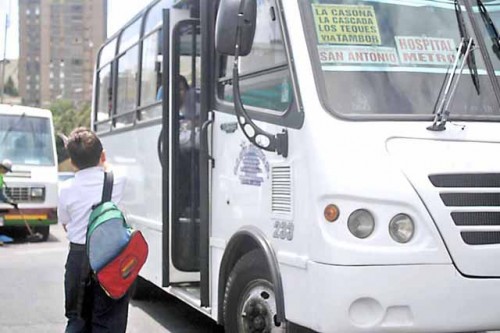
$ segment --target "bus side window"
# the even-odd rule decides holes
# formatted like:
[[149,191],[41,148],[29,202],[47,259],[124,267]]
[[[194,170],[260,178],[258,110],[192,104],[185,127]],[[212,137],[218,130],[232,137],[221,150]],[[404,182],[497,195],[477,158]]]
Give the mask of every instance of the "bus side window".
[[118,59],[118,79],[117,90],[116,121],[115,120],[116,127],[120,127],[133,123],[135,119],[135,114],[130,112],[136,110],[137,86],[136,78],[137,73],[138,45],[136,45],[130,49]]
[[161,105],[157,105],[163,98],[161,83],[162,77],[162,43],[162,29],[157,29],[143,40],[142,64],[141,85],[141,98],[140,105],[147,108],[141,109],[140,120],[146,120],[161,117],[162,113]]
[[163,52],[163,33],[162,29],[163,9],[169,6],[170,0],[162,0],[155,4],[148,12],[145,18],[144,29],[144,36],[142,40],[143,49],[142,50],[142,55],[140,103],[140,111],[138,115],[138,121],[143,121],[160,118],[162,115],[162,107],[161,102],[163,99],[163,93],[169,90],[162,87],[163,59],[162,50]]
[[[257,6],[257,23],[254,41],[251,53],[247,56],[240,58],[240,89],[243,103],[248,106],[284,112],[288,109],[292,101],[292,94],[290,73],[287,64],[287,57],[276,7],[275,0],[261,0]],[[226,66],[221,74],[224,79],[220,81],[223,86],[219,90],[219,98],[231,102],[233,101],[233,87],[230,83],[232,78],[233,57],[227,57]]]
[[117,82],[115,118],[114,123],[116,127],[122,127],[135,123],[137,105],[138,73],[138,58],[141,20],[138,19],[126,28],[122,32],[119,38],[119,45],[118,70],[118,78]]
[[98,73],[98,80],[99,90],[98,94],[99,98],[97,108],[96,126],[95,130],[99,132],[109,130],[110,125],[109,121],[112,107],[112,79],[111,70],[112,64],[110,63],[101,68]]
[[97,94],[98,100],[96,106],[97,112],[94,116],[95,125],[94,130],[98,132],[103,132],[111,130],[111,117],[113,109],[113,69],[114,63],[112,60],[116,51],[116,37],[115,39],[107,43],[103,48],[99,55],[99,67],[97,74]]

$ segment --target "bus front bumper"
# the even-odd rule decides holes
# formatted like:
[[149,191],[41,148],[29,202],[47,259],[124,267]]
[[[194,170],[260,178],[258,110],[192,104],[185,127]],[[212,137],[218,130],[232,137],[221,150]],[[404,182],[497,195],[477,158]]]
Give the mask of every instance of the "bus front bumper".
[[25,223],[27,223],[31,226],[40,226],[53,224],[57,224],[57,218],[56,209],[21,209],[20,212],[12,209],[6,210],[0,210],[0,227],[3,226],[7,227],[14,226],[25,226]]
[[338,332],[342,333],[359,332],[381,333],[398,332],[467,332],[500,329],[500,278],[482,279],[467,278],[461,275],[452,264],[434,265],[364,266],[339,266],[322,264],[310,261],[307,265],[307,282],[304,287],[297,288],[297,281],[293,281],[285,293],[287,319],[291,321],[319,332]]

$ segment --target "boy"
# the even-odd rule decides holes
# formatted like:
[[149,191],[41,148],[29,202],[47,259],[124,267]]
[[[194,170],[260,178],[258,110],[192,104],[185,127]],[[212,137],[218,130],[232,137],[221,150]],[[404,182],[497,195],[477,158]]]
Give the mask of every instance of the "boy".
[[[114,300],[107,296],[95,280],[91,278],[89,265],[85,249],[86,234],[89,217],[93,206],[101,201],[103,187],[106,156],[100,141],[93,132],[85,128],[76,128],[70,135],[66,147],[70,157],[73,167],[77,170],[74,178],[64,182],[59,191],[58,218],[67,233],[67,237],[70,242],[70,248],[65,268],[65,314],[68,319],[66,333],[81,332],[109,332],[118,333],[126,331],[128,311],[128,295],[118,300]],[[118,204],[122,196],[124,185],[124,178],[115,177],[112,198],[113,202]]]

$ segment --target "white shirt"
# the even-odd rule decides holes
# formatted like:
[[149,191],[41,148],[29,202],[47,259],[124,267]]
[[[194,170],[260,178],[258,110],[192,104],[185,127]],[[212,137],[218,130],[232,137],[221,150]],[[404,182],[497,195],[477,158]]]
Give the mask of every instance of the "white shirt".
[[[101,167],[91,167],[76,172],[75,177],[67,180],[62,183],[59,189],[58,216],[58,222],[66,227],[68,240],[73,243],[80,244],[85,244],[87,227],[92,208],[92,206],[101,202],[104,179],[104,169]],[[112,196],[112,201],[117,205],[122,198],[125,184],[125,178],[114,175],[114,182]]]

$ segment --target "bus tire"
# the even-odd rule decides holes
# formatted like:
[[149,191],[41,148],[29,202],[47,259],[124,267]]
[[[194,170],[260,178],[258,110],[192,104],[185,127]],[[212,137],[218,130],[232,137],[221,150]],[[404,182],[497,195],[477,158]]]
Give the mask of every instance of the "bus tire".
[[50,226],[46,225],[42,226],[38,226],[34,227],[34,232],[42,235],[42,241],[47,241],[50,233]]
[[270,273],[266,263],[266,259],[263,253],[258,250],[253,250],[242,257],[235,265],[228,278],[225,291],[223,305],[224,327],[226,332],[250,333],[251,332],[287,332],[286,323],[277,323],[276,299]]

